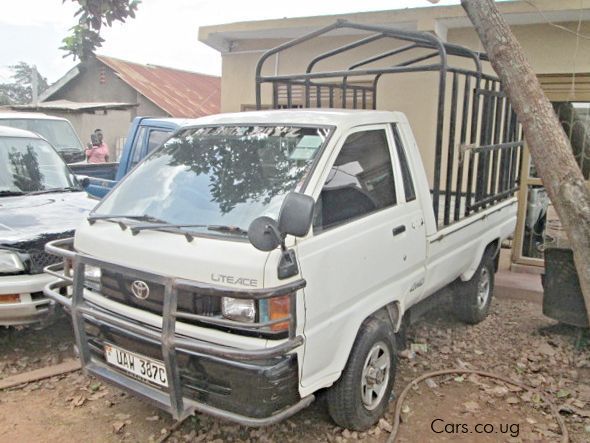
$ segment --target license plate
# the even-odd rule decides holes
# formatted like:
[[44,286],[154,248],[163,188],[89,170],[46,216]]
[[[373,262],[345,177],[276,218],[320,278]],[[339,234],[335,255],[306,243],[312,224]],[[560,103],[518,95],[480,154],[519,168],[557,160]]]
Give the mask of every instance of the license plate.
[[136,376],[139,378],[161,386],[168,387],[166,370],[163,362],[158,361],[120,348],[109,344],[104,346],[106,361],[110,364]]

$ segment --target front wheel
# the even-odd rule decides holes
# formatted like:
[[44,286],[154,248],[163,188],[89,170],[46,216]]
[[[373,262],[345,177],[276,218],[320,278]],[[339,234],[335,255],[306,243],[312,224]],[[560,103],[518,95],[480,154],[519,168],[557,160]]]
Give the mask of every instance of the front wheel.
[[363,431],[369,428],[381,418],[389,402],[395,376],[396,364],[394,334],[390,324],[372,316],[361,326],[351,352],[346,366],[339,380],[328,390],[327,397],[329,412],[332,418],[339,426],[356,431]]
[[493,294],[495,266],[493,255],[489,253],[485,253],[475,273],[469,281],[458,283],[454,296],[454,306],[457,317],[462,321],[469,324],[475,324],[484,320],[488,315]]

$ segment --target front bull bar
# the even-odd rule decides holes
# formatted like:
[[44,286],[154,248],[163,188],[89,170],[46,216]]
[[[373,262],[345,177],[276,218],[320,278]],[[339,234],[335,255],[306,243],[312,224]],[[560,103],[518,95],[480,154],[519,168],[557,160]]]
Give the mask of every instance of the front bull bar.
[[[44,287],[44,294],[54,302],[58,303],[71,313],[74,332],[83,371],[142,397],[169,413],[178,421],[196,412],[200,412],[247,426],[263,426],[277,423],[313,403],[314,396],[310,395],[267,418],[253,418],[227,411],[183,397],[181,383],[176,358],[176,351],[193,352],[233,360],[260,360],[284,355],[293,351],[304,343],[303,335],[296,335],[296,292],[306,286],[305,280],[301,279],[273,288],[236,291],[230,288],[200,283],[173,277],[166,277],[125,267],[111,262],[102,261],[75,251],[72,238],[50,241],[45,248],[47,252],[64,258],[63,272],[59,272],[56,265],[49,266],[44,270],[60,279]],[[86,265],[109,269],[135,278],[147,280],[164,286],[164,298],[161,329],[150,327],[102,308],[86,299],[84,295],[84,278]],[[168,394],[120,373],[103,362],[92,357],[84,326],[85,320],[132,333],[142,340],[160,343],[168,380]],[[288,317],[264,322],[246,323],[203,316],[177,310],[178,290],[189,290],[203,295],[244,299],[261,300],[288,295],[290,302],[290,312]],[[289,326],[288,339],[275,346],[252,350],[239,349],[181,336],[176,333],[176,322],[177,318],[201,321],[205,323],[257,330],[288,321]]]

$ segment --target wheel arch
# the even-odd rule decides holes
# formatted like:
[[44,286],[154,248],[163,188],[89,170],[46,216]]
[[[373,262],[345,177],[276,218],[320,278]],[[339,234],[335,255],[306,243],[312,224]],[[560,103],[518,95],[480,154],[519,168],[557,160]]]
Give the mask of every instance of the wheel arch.
[[[381,418],[387,407],[395,378],[397,357],[393,329],[388,321],[384,321],[383,310],[379,310],[375,315],[370,315],[362,322],[344,368],[338,380],[327,392],[327,402],[328,410],[335,423],[342,427],[359,431],[364,431],[373,425]],[[389,364],[381,362],[376,368],[372,363],[376,355],[374,351],[389,356]],[[373,387],[377,384],[377,390]]]
[[[485,241],[481,243],[479,247],[475,256],[476,258],[468,269],[463,273],[460,276],[461,281],[467,281],[471,279],[478,267],[480,263],[484,256],[489,253],[496,259],[499,254],[501,243],[501,239],[499,235],[494,235],[491,240]],[[496,271],[498,267],[497,260],[496,263]]]
[[386,323],[391,326],[393,336],[401,329],[404,312],[404,308],[403,301],[399,300],[395,300],[373,311],[361,320],[355,319],[348,323],[349,329],[355,332],[349,334],[345,332],[340,336],[340,345],[335,357],[330,366],[336,370],[317,379],[312,379],[300,385],[300,392],[303,396],[316,391],[316,390],[329,387],[339,380],[349,360],[354,345],[364,324],[372,318],[376,318]]

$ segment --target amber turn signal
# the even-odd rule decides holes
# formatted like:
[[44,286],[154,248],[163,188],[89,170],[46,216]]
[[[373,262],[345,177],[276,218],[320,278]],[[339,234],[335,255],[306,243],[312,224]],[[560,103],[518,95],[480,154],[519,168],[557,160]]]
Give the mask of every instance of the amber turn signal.
[[[268,304],[269,320],[276,320],[289,317],[290,313],[290,295],[284,295],[286,296],[276,297],[268,299]],[[275,323],[270,327],[272,331],[281,331],[288,330],[289,326],[289,322],[288,320],[284,322]]]
[[20,295],[18,294],[0,294],[0,304],[17,303],[21,302],[20,301]]

